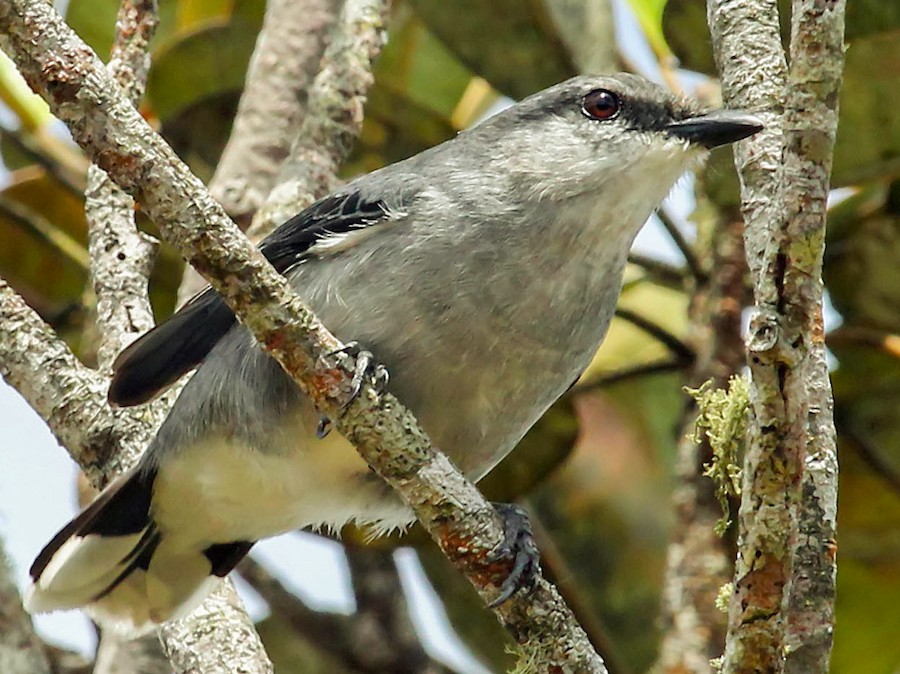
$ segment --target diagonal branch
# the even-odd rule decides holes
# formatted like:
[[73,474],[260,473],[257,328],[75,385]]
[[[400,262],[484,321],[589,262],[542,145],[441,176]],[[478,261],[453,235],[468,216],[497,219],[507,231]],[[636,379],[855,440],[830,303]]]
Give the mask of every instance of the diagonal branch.
[[[134,196],[170,242],[207,278],[263,346],[267,349],[353,444],[376,471],[408,503],[447,556],[465,574],[486,601],[495,597],[509,566],[492,562],[491,553],[503,546],[503,527],[495,511],[443,455],[435,451],[411,414],[390,394],[380,394],[369,386],[344,410],[350,376],[336,351],[339,344],[237,228],[175,154],[128,103],[94,54],[64,23],[53,8],[38,0],[9,0],[0,6],[0,43],[16,62],[30,86],[47,99],[55,114],[68,125],[76,142],[122,187]],[[531,593],[518,595],[495,611],[539,670],[554,668],[583,672],[605,672],[605,668],[555,589],[539,573]],[[384,7],[375,1],[361,4],[361,21],[378,24]]]
[[106,380],[96,372],[83,365],[67,346],[4,280],[0,279],[0,324],[3,328],[0,338],[0,375],[26,399],[92,480],[99,482],[104,468],[110,460],[110,448],[129,444],[129,429],[119,426],[117,413],[109,408],[105,400]]
[[619,306],[615,311],[615,316],[633,325],[661,343],[669,350],[677,361],[686,364],[692,363],[695,357],[694,350],[676,336],[661,326],[635,312]]
[[[151,328],[154,322],[148,294],[148,280],[156,250],[155,241],[138,231],[134,218],[135,210],[132,198],[116,186],[98,166],[92,165],[88,172],[85,207],[89,228],[89,244],[93,287],[97,302],[97,324],[100,334],[98,357],[101,372],[107,374],[117,353],[138,335]],[[97,672],[118,671],[159,669],[186,672],[198,667],[208,673],[214,672],[223,660],[248,672],[269,672],[272,668],[262,644],[233,587],[226,583],[199,611],[160,632],[163,651],[151,636],[130,642],[113,633],[102,633],[98,656]],[[137,106],[143,94],[150,65],[149,44],[158,23],[156,0],[121,0],[108,70],[133,105]],[[171,407],[175,392],[170,393],[139,409],[119,410],[119,422],[133,428],[132,443],[116,448],[116,463],[104,474],[104,478],[112,477],[136,462]],[[213,626],[202,618],[207,615],[219,615]],[[200,638],[207,640],[211,647],[197,648]],[[236,645],[233,634],[241,634],[243,638]],[[166,662],[163,650],[171,662]]]
[[687,266],[693,278],[698,282],[704,282],[706,275],[701,266],[693,247],[688,242],[678,225],[666,209],[662,207],[658,209],[656,214],[665,229],[676,246],[685,258]]

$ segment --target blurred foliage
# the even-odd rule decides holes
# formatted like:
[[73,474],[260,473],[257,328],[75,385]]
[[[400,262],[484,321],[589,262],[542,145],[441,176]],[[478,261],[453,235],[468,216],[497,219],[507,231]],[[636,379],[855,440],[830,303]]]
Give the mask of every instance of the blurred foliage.
[[[836,362],[834,385],[842,456],[838,614],[833,673],[879,674],[900,669],[900,647],[892,637],[900,614],[900,316],[900,2],[857,0],[848,4],[847,31],[849,45],[833,183],[853,187],[852,195],[831,209],[825,280],[833,304],[844,322],[827,337]],[[654,661],[657,645],[655,625],[671,516],[670,494],[676,441],[686,403],[680,372],[642,377],[563,398],[482,485],[491,499],[507,501],[526,493],[546,542],[559,553],[547,570],[569,587],[587,626],[619,673],[643,671]],[[587,35],[589,6],[606,0],[496,0],[402,0],[396,3],[389,41],[377,65],[363,132],[344,174],[372,170],[443,141],[477,120],[502,94],[518,99],[577,72],[574,63],[611,63],[612,34]],[[57,130],[44,105],[31,94],[7,61],[0,58],[0,100],[9,112],[0,121],[0,153],[11,174],[0,196],[0,272],[77,347],[87,305],[86,228],[78,185],[83,185],[85,164]],[[153,66],[141,110],[202,178],[209,179],[227,138],[265,6],[264,0],[173,0],[160,3],[160,26],[153,43]],[[674,55],[684,68],[711,75],[713,68],[703,0],[628,0],[658,58]],[[462,637],[483,660],[501,669],[510,663],[503,631],[433,548],[424,547],[422,559]],[[685,337],[689,299],[686,290],[654,284],[652,275],[629,267],[622,303],[675,336]],[[580,384],[672,356],[661,342],[626,321],[615,319],[605,343]],[[281,671],[333,671],[333,664],[271,618],[259,626]],[[109,52],[119,0],[69,0],[67,20],[103,56]],[[728,152],[713,155],[702,182],[709,206],[730,213],[738,204],[737,183]],[[153,302],[160,319],[172,310],[183,263],[164,244],[151,280]],[[786,32],[789,2],[780,0]],[[422,533],[412,532],[403,542],[422,541]],[[140,226],[153,234],[154,225],[141,219]]]

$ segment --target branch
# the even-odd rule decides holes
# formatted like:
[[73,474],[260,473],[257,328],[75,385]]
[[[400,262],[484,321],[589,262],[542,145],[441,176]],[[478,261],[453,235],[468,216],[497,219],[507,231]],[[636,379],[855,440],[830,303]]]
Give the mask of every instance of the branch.
[[173,666],[166,657],[159,640],[152,634],[142,636],[133,640],[113,633],[103,632],[100,637],[93,668],[93,674],[171,674]]
[[[138,335],[150,329],[154,322],[148,294],[148,280],[156,250],[155,241],[138,231],[134,218],[135,209],[132,198],[116,186],[98,166],[92,165],[88,171],[85,210],[89,226],[89,248],[92,265],[92,282],[97,301],[97,326],[100,332],[98,359],[101,371],[109,374],[115,356]],[[169,656],[171,667],[183,673],[198,669],[206,674],[223,670],[221,662],[248,672],[269,672],[273,669],[262,644],[233,587],[226,583],[214,597],[186,618],[160,631],[163,650],[151,639],[127,640],[113,633],[102,634],[97,667],[99,672],[124,671],[122,663],[128,663],[134,671],[171,670],[162,652]],[[132,105],[137,106],[143,95],[150,63],[149,44],[158,23],[156,0],[122,0],[108,70]],[[105,472],[104,477],[111,477],[137,462],[171,407],[177,391],[170,392],[142,408],[120,410],[119,421],[133,427],[133,442],[118,448],[116,470]],[[220,616],[214,627],[207,624],[209,615]],[[237,645],[233,640],[238,633],[242,638]]]
[[695,355],[693,350],[677,337],[659,325],[633,311],[620,307],[615,310],[615,316],[630,323],[661,343],[668,348],[678,362],[688,364],[694,361]]
[[[122,187],[134,196],[170,242],[202,273],[271,355],[276,358],[381,477],[408,503],[447,556],[464,573],[487,602],[496,597],[509,565],[493,561],[492,553],[503,546],[503,526],[495,511],[443,455],[435,451],[411,414],[390,394],[380,394],[369,386],[344,410],[351,377],[337,351],[340,345],[238,229],[174,153],[127,102],[94,53],[65,25],[53,8],[38,0],[9,0],[0,6],[0,43],[13,57],[28,83],[47,100],[55,114],[68,125],[76,142]],[[541,670],[553,667],[582,672],[605,672],[605,668],[555,589],[538,573],[533,588],[495,609],[528,658]],[[362,23],[378,25],[384,9],[380,2],[362,3]]]
[[0,543],[0,670],[5,674],[50,674],[51,670],[43,644],[35,633],[31,620],[23,608],[10,565],[2,545]]
[[833,414],[833,398],[826,357],[823,318],[823,284],[821,279],[830,179],[838,120],[838,104],[844,64],[844,31],[846,3],[842,0],[824,3],[813,0],[794,0],[792,7],[792,30],[785,116],[786,128],[781,200],[786,206],[781,224],[788,238],[787,256],[797,261],[785,273],[786,288],[792,288],[797,307],[787,316],[802,325],[810,353],[800,380],[805,399],[799,413],[808,415],[799,528],[799,542],[788,610],[788,653],[785,671],[789,674],[828,670],[833,638],[836,571],[835,549],[838,479],[837,445]]
[[[246,122],[240,126],[237,119],[228,145],[236,145],[234,160],[225,155],[210,184],[210,191],[228,210],[231,197],[223,193],[238,184],[241,176],[231,174],[244,164],[268,163],[264,183],[260,180],[252,195],[247,193],[239,216],[253,215],[248,234],[256,241],[320,197],[325,196],[336,183],[337,170],[361,128],[361,112],[366,93],[372,82],[371,66],[385,39],[383,27],[388,17],[387,3],[376,3],[373,10],[371,0],[350,0],[344,3],[340,15],[331,32],[329,45],[321,59],[321,69],[311,85],[308,73],[298,78],[310,91],[297,92],[293,99],[293,108],[285,108],[290,99],[274,98],[274,115],[264,112],[272,93],[264,89],[261,94],[245,91],[242,96],[240,114],[246,100],[252,93],[260,102],[246,111]],[[278,126],[273,118],[296,118],[298,127],[281,137],[267,137],[245,149],[250,153],[269,153],[270,157],[238,156],[237,151],[246,144],[234,136],[243,127],[261,125]],[[269,5],[264,30],[280,21],[290,25],[305,24],[304,8],[306,4],[323,6],[319,19],[324,20],[324,3],[332,0],[307,0],[296,2],[282,0]],[[262,69],[255,68],[256,63],[268,63],[274,58],[263,52],[263,48],[281,49],[280,27],[277,38],[259,37],[246,84],[251,87],[251,78],[263,78]],[[185,302],[205,286],[203,278],[189,268],[179,290],[179,303]],[[287,166],[302,166],[308,161],[320,164],[321,172],[316,179],[307,181],[296,177],[299,169]],[[323,35],[301,32],[296,37],[302,35],[316,43],[305,46],[291,41],[300,53],[321,52]],[[328,138],[331,132],[341,135],[342,142],[336,141],[317,149],[311,139]],[[346,125],[343,121],[352,109],[359,109],[358,124]],[[276,11],[278,16],[269,22],[269,11]],[[271,86],[284,86],[275,82]]]
[[92,480],[102,482],[102,468],[109,463],[112,447],[128,444],[128,429],[121,428],[117,422],[117,415],[107,405],[105,400],[106,380],[96,372],[84,366],[64,343],[4,280],[0,279],[0,365],[0,373],[9,384],[18,391],[47,423],[51,431],[70,452],[73,459],[81,465]]
[[[5,126],[0,126],[3,136],[7,139],[21,152],[47,171],[50,176],[77,198],[81,199],[84,191],[86,166],[73,166],[76,162],[68,160],[68,154],[75,154],[78,164],[85,163],[82,155],[76,150],[72,150],[57,140],[41,143],[39,139],[54,138],[42,130],[26,131],[24,127],[12,128]],[[59,147],[64,147],[67,149],[60,152]]]
[[[764,111],[768,129],[735,149],[747,225],[745,240],[756,302],[747,343],[753,382],[751,392],[755,416],[745,461],[739,547],[724,664],[725,672],[826,671],[833,623],[834,564],[833,551],[837,482],[830,386],[825,362],[821,310],[822,292],[821,271],[828,183],[837,119],[837,103],[843,59],[844,1],[795,0],[792,13],[791,68],[788,77],[780,44],[775,0],[744,2],[709,0],[709,19],[717,62],[722,72],[725,101],[731,106]],[[783,94],[786,106],[783,122],[777,117]]]
[[337,186],[336,177],[341,164],[348,155],[362,127],[366,95],[373,82],[372,65],[387,37],[383,28],[389,17],[389,3],[382,0],[347,0],[329,45],[322,58],[321,69],[310,87],[306,118],[277,177],[277,184],[255,218],[249,232],[252,237],[264,235],[316,200],[331,192]]
[[200,606],[185,618],[164,623],[158,630],[164,651],[175,671],[184,674],[231,674],[235,672],[258,674],[273,674],[273,666],[260,642],[259,637],[230,579],[225,578]]
[[633,252],[628,255],[628,262],[641,268],[651,280],[656,282],[663,286],[677,290],[684,291],[686,276],[685,269],[662,261],[652,257]]
[[696,282],[703,282],[706,275],[699,262],[693,248],[686,240],[680,228],[665,208],[661,207],[657,210],[657,215],[673,242],[685,258],[687,266]]
[[275,184],[276,178],[289,151],[291,139],[297,138],[301,122],[307,115],[307,91],[319,66],[328,33],[340,6],[338,0],[271,0],[267,3],[264,22],[249,66],[244,89],[229,139],[209,186],[210,193],[236,221],[248,220],[258,210]]
[[678,359],[668,359],[644,363],[607,372],[600,373],[586,381],[577,383],[570,391],[571,395],[577,395],[602,389],[621,382],[650,375],[679,371],[686,367],[687,363]]
[[[66,346],[5,282],[0,280],[0,373],[48,423],[52,431],[95,484],[103,483],[107,476],[125,468],[119,465],[139,453],[146,444],[151,423],[135,415],[128,417],[112,412],[105,402],[106,379],[82,365]],[[234,671],[266,673],[272,671],[254,629],[230,583],[225,583],[199,610],[185,619],[166,626],[161,630],[165,651],[176,671],[229,674]],[[222,659],[222,651],[230,655]]]

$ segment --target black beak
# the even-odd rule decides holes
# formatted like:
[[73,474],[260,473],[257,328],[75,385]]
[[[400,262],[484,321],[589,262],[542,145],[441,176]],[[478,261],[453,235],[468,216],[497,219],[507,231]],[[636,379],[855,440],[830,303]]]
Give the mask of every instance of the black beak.
[[718,110],[708,114],[672,123],[665,128],[669,133],[677,137],[693,143],[699,144],[709,149],[728,144],[744,139],[762,130],[764,126],[760,119],[746,112],[734,110]]

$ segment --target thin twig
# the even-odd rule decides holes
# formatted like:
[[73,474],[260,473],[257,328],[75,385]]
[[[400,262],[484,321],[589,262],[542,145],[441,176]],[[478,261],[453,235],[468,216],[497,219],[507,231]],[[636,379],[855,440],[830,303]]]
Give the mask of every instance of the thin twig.
[[652,257],[633,252],[628,255],[628,262],[643,269],[652,280],[663,286],[679,290],[685,290],[687,272],[686,268],[675,266]]
[[615,312],[615,316],[630,323],[663,344],[680,362],[691,363],[695,356],[694,351],[681,340],[661,326],[629,309],[618,307]]
[[62,140],[49,135],[46,131],[42,131],[42,136],[35,137],[23,130],[2,126],[2,133],[21,153],[33,159],[35,163],[43,167],[52,178],[79,199],[83,198],[88,163],[81,156],[65,147]]
[[25,204],[0,194],[0,214],[18,226],[29,235],[51,247],[56,253],[72,262],[84,271],[88,270],[90,262],[88,253],[80,243]]
[[676,246],[685,258],[687,266],[696,282],[701,282],[705,279],[706,275],[701,266],[692,246],[689,244],[677,223],[674,220],[665,207],[660,207],[656,213],[663,226]]
[[599,390],[621,382],[645,376],[683,370],[690,363],[677,359],[666,359],[637,365],[599,374],[593,377],[588,381],[577,383],[570,391],[570,395],[578,395]]

